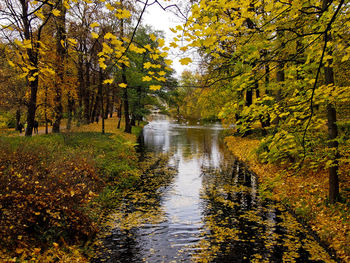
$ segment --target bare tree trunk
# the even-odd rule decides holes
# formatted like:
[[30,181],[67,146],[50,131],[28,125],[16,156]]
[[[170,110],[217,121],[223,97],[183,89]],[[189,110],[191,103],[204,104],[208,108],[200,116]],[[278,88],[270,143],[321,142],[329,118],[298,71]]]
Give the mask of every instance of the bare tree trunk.
[[[27,49],[27,54],[29,58],[30,63],[35,69],[29,71],[28,78],[33,76],[34,80],[29,82],[30,90],[30,97],[27,106],[27,127],[25,132],[25,136],[32,136],[36,110],[37,94],[39,81],[38,83],[38,68],[37,70],[38,62],[38,53],[32,48]],[[23,25],[24,35],[26,40],[31,40],[30,25],[28,18],[28,1],[22,0],[20,2],[22,10],[22,17],[21,17]]]
[[106,118],[107,120],[110,106],[110,89],[108,88],[105,93],[107,94],[105,94],[106,98],[106,109],[104,110],[104,114],[102,115],[105,120]]
[[113,116],[114,108],[116,97],[116,91],[115,86],[112,91],[112,99],[110,104],[109,115],[111,119]]
[[98,88],[100,95],[101,116],[102,116],[102,134],[105,134],[105,124],[104,107],[104,101],[103,94],[104,96],[103,87],[103,75],[102,68],[100,68],[99,73],[99,88]]
[[19,130],[20,118],[21,118],[20,105],[16,111],[16,117],[15,115],[16,119],[15,130],[19,131],[17,130]]
[[47,99],[48,93],[47,95],[48,88],[45,84],[45,93],[44,108],[45,124],[45,134],[48,134],[48,124],[47,109]]
[[119,103],[118,114],[118,123],[117,128],[120,129],[122,116],[122,101],[121,99]]
[[33,131],[35,117],[36,107],[37,96],[38,84],[38,79],[36,76],[34,81],[30,82],[30,88],[31,92],[30,94],[30,98],[27,108],[28,106],[27,117],[27,127],[25,132],[25,136],[31,136]]
[[66,49],[64,45],[66,38],[65,21],[66,13],[66,9],[64,5],[62,0],[58,0],[57,10],[61,11],[60,15],[56,17],[56,25],[57,29],[56,36],[56,56],[57,54],[56,63],[57,61],[56,68],[56,81],[55,86],[54,109],[54,121],[52,129],[52,133],[56,133],[60,132],[60,128],[61,120],[63,117],[62,94],[62,87],[64,84],[65,59],[66,53]]
[[67,126],[67,130],[70,130],[71,128],[72,119],[73,115],[74,105],[74,100],[68,93],[68,115]]
[[[327,103],[327,115],[328,123],[327,121],[328,131],[328,137],[329,141],[328,146],[330,149],[330,155],[329,160],[331,160],[333,164],[329,168],[329,199],[330,203],[334,203],[339,201],[339,185],[338,170],[339,166],[338,159],[339,159],[338,142],[336,140],[338,136],[338,128],[336,123],[337,119],[336,114],[336,109],[332,103]],[[325,72],[325,85],[334,85],[334,73],[332,65],[333,60],[330,58],[327,62],[328,66],[325,66],[324,70]],[[333,1],[330,0],[323,0],[322,6],[323,10],[326,10],[328,5]],[[325,43],[333,39],[330,33],[326,32],[325,37]],[[332,55],[332,51],[327,51],[328,55]]]
[[85,64],[85,78],[84,93],[83,98],[84,96],[84,121],[85,123],[89,123],[90,121],[90,110],[91,106],[90,101],[90,97],[91,95],[89,90],[90,86],[90,64],[91,63],[87,62]]

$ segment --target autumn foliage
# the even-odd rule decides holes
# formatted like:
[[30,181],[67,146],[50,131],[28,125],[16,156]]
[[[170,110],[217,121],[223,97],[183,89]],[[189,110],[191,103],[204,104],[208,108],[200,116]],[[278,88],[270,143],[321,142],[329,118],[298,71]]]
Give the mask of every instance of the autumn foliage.
[[[133,144],[127,143],[125,138],[120,134],[113,134],[103,135],[93,132],[79,132],[56,135],[38,136],[32,138],[16,137],[0,137],[0,205],[1,209],[0,218],[0,225],[1,247],[8,253],[23,253],[29,249],[40,248],[42,252],[51,250],[53,244],[68,245],[81,244],[93,238],[97,232],[102,209],[107,206],[103,203],[108,201],[97,197],[99,193],[107,191],[106,185],[115,191],[120,190],[124,180],[138,177],[137,160]],[[128,135],[129,140],[135,139]]]
[[98,188],[102,186],[101,180],[97,177],[96,170],[86,158],[75,156],[71,159],[61,158],[57,160],[49,160],[46,156],[48,151],[43,147],[29,147],[25,145],[18,146],[14,151],[9,150],[8,143],[1,142],[0,168],[2,193],[0,199],[2,210],[0,233],[2,237],[3,246],[17,246],[22,243],[43,241],[43,243],[56,241],[60,236],[67,240],[86,238],[94,233],[97,228],[86,213],[80,208],[91,200]]

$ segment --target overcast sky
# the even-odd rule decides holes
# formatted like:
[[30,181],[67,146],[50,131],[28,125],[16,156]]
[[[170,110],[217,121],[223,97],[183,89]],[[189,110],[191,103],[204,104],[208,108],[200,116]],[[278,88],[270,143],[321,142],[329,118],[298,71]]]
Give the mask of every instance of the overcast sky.
[[[166,39],[166,43],[169,45],[175,35],[174,33],[169,30],[169,28],[174,28],[181,23],[180,19],[176,17],[176,15],[169,11],[165,11],[157,4],[147,7],[146,12],[143,16],[142,21],[143,24],[147,24],[153,27],[154,29],[163,31]],[[178,61],[180,58],[188,56],[188,54],[183,54],[181,51],[177,50],[174,51],[172,47],[169,53],[169,58],[173,60],[172,66],[176,71],[178,77],[181,76],[181,72],[185,69],[191,69],[191,65],[185,66],[181,65]],[[159,1],[162,5],[164,7],[176,1],[165,2],[163,1]],[[171,9],[174,11],[177,9]]]

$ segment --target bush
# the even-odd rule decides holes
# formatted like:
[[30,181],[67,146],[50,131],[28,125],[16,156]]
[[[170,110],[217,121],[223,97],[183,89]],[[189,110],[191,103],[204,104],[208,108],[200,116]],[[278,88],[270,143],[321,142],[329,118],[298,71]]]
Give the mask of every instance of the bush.
[[[74,133],[64,134],[35,136],[31,138],[18,137],[6,138],[0,138],[0,245],[9,251],[24,244],[30,244],[45,248],[46,246],[63,239],[70,244],[86,240],[94,235],[98,229],[96,223],[98,218],[91,217],[98,212],[87,209],[89,203],[95,203],[97,194],[108,184],[113,185],[125,178],[137,175],[135,152],[132,145],[125,142],[122,138],[112,135],[102,135],[98,133]],[[103,204],[92,205],[89,207],[102,208]]]
[[46,149],[40,147],[36,148],[19,147],[12,152],[6,143],[1,142],[0,153],[0,186],[1,190],[0,199],[1,212],[0,217],[0,231],[2,246],[9,247],[17,247],[18,243],[28,242],[45,243],[49,244],[62,238],[69,241],[76,239],[82,240],[95,233],[97,228],[88,216],[81,209],[94,195],[102,185],[96,174],[96,169],[91,165],[91,161],[79,156],[73,156],[74,162],[65,158],[61,158],[54,161],[45,159]]

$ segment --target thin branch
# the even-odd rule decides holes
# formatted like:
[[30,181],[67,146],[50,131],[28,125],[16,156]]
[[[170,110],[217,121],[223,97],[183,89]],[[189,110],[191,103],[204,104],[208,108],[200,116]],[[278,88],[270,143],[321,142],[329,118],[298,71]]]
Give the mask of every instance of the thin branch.
[[[119,61],[126,53],[129,49],[132,43],[136,33],[138,27],[141,21],[143,15],[146,9],[148,2],[148,0],[146,0],[145,4],[144,5],[143,9],[139,17],[136,25],[134,29],[130,40],[126,48],[122,54],[118,57],[116,61],[110,68],[110,71]],[[108,73],[110,73],[109,71]]]
[[315,82],[312,89],[312,93],[310,99],[310,109],[311,113],[303,134],[302,146],[304,150],[304,154],[302,164],[305,159],[306,155],[306,149],[305,144],[306,134],[311,122],[314,113],[313,108],[313,101],[316,88],[321,68],[323,63],[323,59],[326,51],[328,40],[328,31],[330,31],[332,25],[336,18],[336,17],[345,1],[341,0],[338,6],[329,23],[328,23],[324,33],[324,45],[321,56],[318,69],[316,75]]

